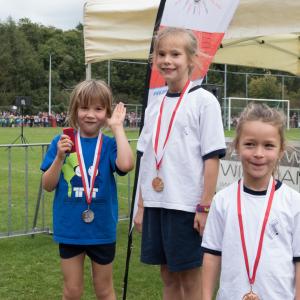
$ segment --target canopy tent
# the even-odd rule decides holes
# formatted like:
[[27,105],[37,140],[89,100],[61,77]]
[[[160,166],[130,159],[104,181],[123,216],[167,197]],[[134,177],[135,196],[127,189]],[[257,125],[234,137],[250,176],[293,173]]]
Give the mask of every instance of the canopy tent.
[[[241,65],[282,70],[300,76],[300,1],[290,0],[239,0],[241,1],[222,43],[222,47],[218,50],[214,60],[215,63]],[[84,7],[84,32],[85,60],[86,64],[112,59],[148,59],[150,46],[159,0],[87,0]],[[186,2],[195,0],[175,0]],[[222,0],[214,0],[218,2]]]

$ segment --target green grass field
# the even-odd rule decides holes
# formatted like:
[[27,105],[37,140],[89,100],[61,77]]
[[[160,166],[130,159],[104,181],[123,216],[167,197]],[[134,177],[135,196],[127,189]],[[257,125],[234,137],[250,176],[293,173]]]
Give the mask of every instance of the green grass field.
[[[6,300],[21,299],[61,299],[62,277],[60,270],[60,262],[57,245],[53,242],[51,234],[40,234],[33,237],[27,236],[4,238],[0,239],[0,299]],[[14,148],[0,147],[0,233],[11,231],[21,231],[25,228],[31,229],[33,221],[41,174],[39,168],[43,155],[40,147],[28,147],[26,151],[18,147]],[[161,287],[159,276],[159,269],[155,267],[142,265],[139,261],[140,234],[135,233],[130,268],[127,299],[160,299]],[[128,220],[119,222],[118,231],[117,250],[114,265],[114,281],[118,299],[122,298],[123,281],[127,248]],[[49,143],[56,134],[60,132],[61,128],[24,128],[24,135],[29,143]],[[127,216],[129,212],[128,195],[128,177],[117,177],[120,206],[120,216]],[[37,224],[39,228],[52,227],[52,203],[53,193],[45,193],[43,202],[45,219],[43,223],[40,210]],[[9,144],[19,136],[21,128],[0,128],[0,144]],[[85,276],[85,291],[82,300],[95,299],[90,276],[90,262],[86,259]],[[128,138],[133,139],[137,138],[138,132],[130,130],[127,134]],[[134,171],[131,171],[129,197],[131,201],[131,193],[134,177]],[[9,183],[11,187],[11,199],[8,199]],[[24,199],[27,193],[29,201],[27,207]],[[25,181],[26,168],[28,172],[27,185]],[[132,142],[132,148],[136,148],[136,142]],[[12,180],[8,181],[10,171]],[[7,215],[12,217],[10,223]],[[21,143],[20,138],[15,143]],[[28,164],[23,163],[28,158]],[[12,165],[7,164],[9,159]]]
[[[24,299],[50,299],[61,299],[62,277],[60,271],[59,259],[57,246],[52,240],[52,235],[42,234],[33,238],[29,236],[5,238],[0,239],[0,299],[7,300]],[[17,231],[32,227],[35,208],[38,194],[41,175],[39,168],[43,155],[40,147],[30,147],[25,150],[18,147],[14,148],[0,147],[0,233],[11,231]],[[140,240],[140,235],[135,233],[134,236],[132,258],[130,268],[127,299],[132,300],[153,300],[161,299],[161,286],[158,267],[146,266],[139,262]],[[114,266],[114,281],[118,299],[121,299],[127,246],[128,221],[120,221],[118,229],[117,251]],[[49,143],[55,135],[60,132],[61,128],[24,128],[24,135],[29,143]],[[128,177],[118,178],[118,188],[120,201],[120,216],[128,216],[129,208],[128,199],[131,200],[131,190],[135,173],[132,171],[129,183],[131,187],[128,192]],[[45,193],[43,202],[45,215],[44,221],[39,213],[38,228],[51,227],[53,193]],[[0,144],[9,144],[19,136],[21,128],[0,128]],[[94,299],[90,277],[89,262],[87,259],[85,271],[85,291],[83,299]],[[291,129],[286,135],[289,140],[300,141],[300,129]],[[136,139],[139,132],[130,130],[127,134],[130,139]],[[226,136],[233,136],[233,132],[226,132]],[[24,201],[26,194],[29,200],[28,204]],[[135,149],[137,143],[133,142],[131,146]],[[24,177],[28,170],[28,179]],[[15,143],[21,143],[20,138]],[[11,198],[8,196],[11,189]],[[23,163],[28,159],[28,164]],[[10,221],[8,215],[12,216]],[[11,177],[11,182],[7,179]]]

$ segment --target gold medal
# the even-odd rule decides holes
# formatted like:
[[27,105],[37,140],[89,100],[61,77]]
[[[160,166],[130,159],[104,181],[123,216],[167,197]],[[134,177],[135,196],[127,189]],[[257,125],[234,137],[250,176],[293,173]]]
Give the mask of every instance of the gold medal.
[[251,291],[243,296],[242,300],[259,300],[259,298],[256,294],[252,292],[252,289]]
[[85,210],[82,214],[82,218],[85,223],[91,223],[94,219],[94,212],[90,209]]
[[157,192],[159,192],[163,191],[164,187],[164,185],[163,180],[159,177],[158,176],[156,177],[152,180],[152,185],[153,189]]

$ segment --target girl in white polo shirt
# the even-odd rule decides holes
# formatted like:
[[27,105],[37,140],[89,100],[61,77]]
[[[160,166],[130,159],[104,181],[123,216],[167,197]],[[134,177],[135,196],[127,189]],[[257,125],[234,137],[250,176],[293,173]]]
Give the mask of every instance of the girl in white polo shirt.
[[138,150],[143,152],[140,171],[140,195],[138,212],[135,221],[136,228],[140,229],[142,224],[142,240],[141,261],[148,264],[160,265],[163,284],[163,299],[199,299],[201,294],[200,283],[201,276],[200,267],[202,263],[201,236],[206,220],[206,213],[215,191],[219,165],[219,158],[225,155],[225,141],[220,106],[216,98],[209,92],[189,80],[198,55],[198,43],[192,31],[176,28],[167,27],[158,33],[154,47],[153,62],[156,66],[168,85],[168,92],[157,100],[148,105],[145,115],[145,124],[138,143]]
[[236,136],[234,142],[235,149],[241,160],[243,171],[243,178],[217,193],[212,203],[204,233],[202,246],[204,247],[203,278],[203,300],[212,300],[221,270],[217,299],[224,300],[240,299],[249,300],[289,300],[300,299],[300,194],[283,183],[273,177],[284,151],[284,116],[278,111],[263,104],[250,104],[241,114],[236,130]]

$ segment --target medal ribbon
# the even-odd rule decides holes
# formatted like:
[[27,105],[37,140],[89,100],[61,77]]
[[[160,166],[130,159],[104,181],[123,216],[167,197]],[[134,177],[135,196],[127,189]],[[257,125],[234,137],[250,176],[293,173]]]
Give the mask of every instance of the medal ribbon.
[[[245,263],[246,268],[249,281],[250,285],[252,286],[253,285],[255,281],[256,273],[258,266],[262,250],[264,235],[266,226],[270,212],[273,200],[275,189],[275,181],[271,177],[267,193],[267,197],[269,196],[267,207],[265,212],[262,226],[259,240],[257,252],[254,264],[252,276],[250,278],[250,273],[248,257],[245,240],[245,237],[242,217],[241,204],[241,188],[244,187],[240,180],[238,184],[237,203],[237,207],[239,226],[242,246]],[[271,192],[270,189],[270,183],[272,184],[271,188]]]
[[164,97],[162,102],[160,106],[159,114],[157,124],[155,136],[154,145],[154,149],[156,157],[156,169],[159,170],[162,160],[163,155],[165,150],[165,147],[169,138],[170,134],[177,111],[182,100],[187,90],[188,93],[188,88],[191,82],[192,81],[188,80],[185,85],[182,91],[174,109],[171,116],[170,122],[168,126],[167,134],[163,145],[163,149],[161,154],[159,158],[157,153],[158,147],[158,145],[160,132],[161,126],[162,113],[163,113],[164,102],[166,98],[166,94]]
[[78,149],[78,151],[76,151],[79,164],[80,172],[87,204],[90,205],[92,201],[92,194],[95,180],[98,168],[101,155],[102,145],[102,133],[100,132],[97,139],[97,142],[94,154],[94,156],[92,168],[93,173],[90,177],[90,181],[88,181],[87,171],[85,165],[82,149],[80,138],[80,133],[78,129],[76,136],[75,134],[75,139],[76,149]]

